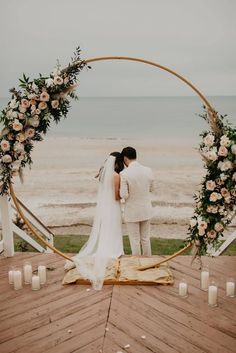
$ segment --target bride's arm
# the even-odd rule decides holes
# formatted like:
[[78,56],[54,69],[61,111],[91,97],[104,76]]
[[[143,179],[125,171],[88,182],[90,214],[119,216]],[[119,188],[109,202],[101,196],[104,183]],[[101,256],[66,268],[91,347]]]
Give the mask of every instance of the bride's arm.
[[120,178],[119,174],[115,173],[114,175],[114,179],[115,193],[115,198],[116,200],[120,200]]

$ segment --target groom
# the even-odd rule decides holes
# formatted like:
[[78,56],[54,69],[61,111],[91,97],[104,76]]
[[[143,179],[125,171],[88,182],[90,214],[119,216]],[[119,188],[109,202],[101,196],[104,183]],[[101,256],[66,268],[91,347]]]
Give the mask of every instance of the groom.
[[132,253],[134,255],[141,255],[141,245],[142,247],[142,254],[146,256],[151,256],[150,233],[150,220],[153,215],[150,193],[153,188],[154,177],[151,169],[140,164],[136,160],[136,150],[131,147],[126,147],[121,151],[124,163],[127,168],[120,173],[120,197],[125,200],[124,219],[127,226]]

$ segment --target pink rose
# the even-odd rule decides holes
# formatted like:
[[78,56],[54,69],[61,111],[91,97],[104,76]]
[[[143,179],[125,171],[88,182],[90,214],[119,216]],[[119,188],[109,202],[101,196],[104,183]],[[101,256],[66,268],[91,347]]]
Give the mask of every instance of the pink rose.
[[47,108],[47,103],[43,101],[39,103],[38,108],[38,109],[43,110]]
[[23,125],[18,121],[20,120],[15,119],[15,121],[13,123],[13,128],[15,131],[19,131],[23,129]]
[[210,199],[211,202],[216,202],[219,198],[220,197],[222,196],[218,193],[214,192],[212,192],[209,199]]
[[21,107],[26,109],[30,106],[30,102],[26,99],[22,99],[21,102]]
[[230,196],[230,195],[229,191],[225,188],[222,188],[221,191],[221,195],[225,198]]
[[220,146],[218,151],[218,155],[221,156],[226,157],[228,155],[228,151],[226,147],[224,146]]
[[206,182],[206,189],[212,191],[215,189],[216,185],[216,183],[214,181],[210,180]]
[[63,79],[59,76],[55,76],[53,81],[55,85],[59,85],[63,84]]
[[208,239],[209,238],[210,238],[214,239],[216,236],[216,231],[215,230],[211,230],[207,232]]
[[35,130],[33,128],[29,128],[27,129],[26,129],[25,133],[25,137],[28,138],[32,138],[35,134]]
[[9,154],[5,154],[2,158],[3,159],[1,159],[3,163],[7,163],[7,164],[12,162],[12,158]]
[[217,222],[214,227],[214,228],[216,232],[220,232],[223,231],[224,228],[222,224],[223,223]]
[[1,143],[1,147],[2,151],[4,151],[5,152],[10,150],[10,145],[9,141],[5,140],[2,140]]
[[24,120],[24,114],[22,113],[18,113],[18,118],[22,120],[23,118]]
[[205,232],[206,231],[202,228],[199,229],[198,227],[198,232],[199,236],[204,236]]
[[205,145],[208,146],[212,146],[214,142],[214,138],[215,139],[213,135],[211,134],[209,134],[205,136],[203,140]]
[[59,105],[59,101],[57,100],[53,100],[51,103],[52,108],[54,109],[58,108]]
[[40,96],[40,101],[46,102],[49,101],[50,98],[48,93],[46,92],[42,92]]

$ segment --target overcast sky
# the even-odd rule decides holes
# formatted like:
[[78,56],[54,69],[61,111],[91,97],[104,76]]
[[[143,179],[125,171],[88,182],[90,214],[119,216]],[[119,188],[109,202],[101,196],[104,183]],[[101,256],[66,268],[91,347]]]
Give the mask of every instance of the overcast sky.
[[[64,66],[68,61],[77,45],[81,46],[83,58],[111,55],[135,56],[152,60],[175,70],[193,82],[207,95],[236,95],[236,23],[235,19],[236,9],[236,0],[73,0],[2,0],[0,11],[0,34],[1,38],[0,73],[0,97],[9,97],[8,89],[17,85],[17,79],[24,72],[32,77],[37,77],[38,73],[49,74],[53,68],[58,58]],[[94,62],[93,70],[82,74],[80,81],[80,96],[120,96],[193,95],[192,91],[174,77],[164,72],[140,63],[120,62]]]

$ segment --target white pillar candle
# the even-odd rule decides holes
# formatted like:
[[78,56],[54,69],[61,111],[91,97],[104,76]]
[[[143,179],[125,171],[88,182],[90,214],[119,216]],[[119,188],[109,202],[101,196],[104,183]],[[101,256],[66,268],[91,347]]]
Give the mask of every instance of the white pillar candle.
[[211,306],[217,306],[217,294],[218,290],[216,285],[212,284],[210,286],[209,284],[208,291],[208,304]]
[[230,280],[226,282],[226,295],[230,297],[234,297],[235,293],[235,282]]
[[38,275],[40,278],[40,282],[41,284],[45,284],[46,282],[46,266],[43,265],[39,265],[38,268]]
[[186,282],[180,282],[179,285],[179,295],[182,297],[186,297],[187,295],[188,290],[188,286]]
[[208,289],[209,279],[209,272],[208,270],[204,270],[202,271],[201,272],[201,289],[205,291],[209,290]]
[[21,270],[17,270],[13,271],[13,279],[14,289],[17,290],[22,288],[22,274]]
[[39,290],[40,288],[40,277],[37,275],[33,275],[32,278],[32,290]]
[[9,270],[8,274],[9,284],[13,284],[14,280],[13,281],[14,270]]
[[32,265],[29,263],[25,263],[23,268],[24,276],[24,281],[26,284],[30,284],[32,279]]

